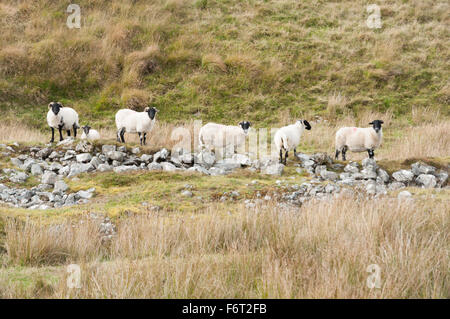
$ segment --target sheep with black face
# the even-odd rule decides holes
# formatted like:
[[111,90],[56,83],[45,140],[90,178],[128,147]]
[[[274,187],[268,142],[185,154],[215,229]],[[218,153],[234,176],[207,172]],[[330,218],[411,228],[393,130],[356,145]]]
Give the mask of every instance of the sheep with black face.
[[[299,120],[294,124],[289,125],[281,128],[275,133],[274,140],[275,145],[276,149],[280,156],[280,163],[286,164],[289,150],[294,150],[294,155],[296,155],[296,149],[299,144],[304,130],[311,130],[311,126],[307,120]],[[283,150],[285,156],[283,161]]]
[[337,160],[339,155],[342,151],[342,159],[346,161],[346,151],[349,150],[353,152],[362,152],[367,151],[370,159],[374,157],[374,150],[381,145],[383,133],[382,132],[382,124],[385,123],[381,120],[375,120],[369,123],[372,127],[365,128],[355,127],[342,127],[336,132],[335,143],[335,157]]
[[141,145],[145,145],[146,143],[147,134],[152,130],[156,121],[156,115],[158,111],[155,107],[148,107],[142,112],[138,112],[128,109],[122,109],[117,112],[115,118],[117,129],[117,138],[118,142],[125,143],[124,133],[137,133],[139,136]]
[[62,132],[64,129],[70,137],[72,128],[75,138],[77,135],[77,130],[79,127],[79,120],[77,112],[73,109],[69,107],[65,107],[59,102],[51,102],[48,106],[49,110],[47,114],[47,122],[51,129],[52,133],[52,137],[50,142],[53,143],[54,139],[55,129],[58,129],[60,137],[60,141],[64,140],[63,139]]
[[214,123],[208,123],[201,128],[199,132],[199,142],[200,148],[206,148],[210,150],[215,149],[219,150],[220,149],[226,148],[229,146],[234,146],[234,152],[244,143],[247,136],[251,127],[251,123],[247,121],[241,121],[238,126],[230,125],[226,125]]
[[92,141],[92,140],[96,140],[100,139],[100,135],[98,131],[94,129],[93,129],[88,125],[86,125],[82,127],[83,131],[81,138],[81,139],[85,140],[84,139]]

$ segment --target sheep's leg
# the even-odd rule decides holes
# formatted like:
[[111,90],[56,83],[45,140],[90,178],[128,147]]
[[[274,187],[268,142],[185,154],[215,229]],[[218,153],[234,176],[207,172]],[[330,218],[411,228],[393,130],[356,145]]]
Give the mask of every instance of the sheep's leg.
[[297,157],[297,152],[295,147],[294,150],[294,157]]
[[60,141],[63,141],[62,128],[62,126],[58,126],[59,133],[60,137]]
[[51,128],[52,134],[52,139],[51,137],[50,143],[53,143],[54,141],[55,130],[52,126]]
[[71,132],[72,131],[68,130],[66,131],[69,137],[71,136]]
[[370,159],[374,158],[374,150],[370,149],[368,151],[369,158],[372,158]]
[[337,148],[335,154],[335,160],[339,160],[338,159],[340,152]]
[[143,140],[142,133],[138,132],[139,137],[140,141],[140,142],[141,147],[143,144]]
[[[76,138],[77,134],[77,127],[76,123],[73,124],[74,138]],[[70,137],[70,134],[69,135]]]
[[346,161],[346,153],[347,149],[345,146],[342,150],[342,157],[343,161]]
[[125,131],[125,130],[126,129],[122,128],[117,131],[117,142],[118,142],[121,143],[119,142],[125,143],[124,135]]
[[287,164],[288,152],[287,150],[285,153],[284,165],[285,164],[286,165]]
[[143,133],[143,144],[146,145],[146,141],[147,133]]
[[280,151],[280,163],[283,163],[283,153],[281,148]]

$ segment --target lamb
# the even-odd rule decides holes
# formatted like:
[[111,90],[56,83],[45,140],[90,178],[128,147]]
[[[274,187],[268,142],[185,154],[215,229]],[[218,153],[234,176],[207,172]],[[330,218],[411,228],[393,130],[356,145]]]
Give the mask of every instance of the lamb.
[[[294,124],[289,125],[281,128],[275,133],[274,140],[275,145],[276,149],[279,153],[280,157],[280,163],[284,164],[286,165],[288,153],[292,148],[294,150],[294,154],[296,157],[296,147],[300,144],[300,140],[304,129],[311,130],[311,126],[307,120],[299,120]],[[283,162],[283,149],[285,152],[285,157]]]
[[139,136],[141,145],[146,145],[146,140],[147,134],[152,130],[156,120],[156,113],[159,111],[153,107],[146,107],[144,112],[138,112],[128,109],[122,109],[117,112],[115,118],[117,129],[117,141],[120,142],[125,143],[124,136],[125,132],[130,133],[137,133]]
[[52,133],[52,137],[50,143],[54,142],[55,129],[58,129],[60,137],[60,141],[63,141],[62,130],[66,130],[69,137],[71,134],[70,130],[73,129],[74,137],[78,136],[77,135],[77,129],[80,128],[79,124],[79,120],[77,112],[73,109],[69,107],[65,107],[59,102],[51,102],[48,106],[49,110],[47,114],[47,122],[51,129]]
[[87,125],[86,125],[82,127],[83,131],[83,133],[81,137],[81,139],[93,140],[97,140],[100,139],[100,135],[98,131],[94,129]]
[[346,159],[346,151],[349,150],[353,152],[360,152],[367,151],[370,159],[374,157],[374,150],[379,147],[382,141],[382,129],[381,125],[385,122],[381,120],[374,120],[368,124],[373,126],[367,128],[351,127],[342,127],[336,132],[335,143],[335,158],[338,159],[339,153],[342,152],[342,158],[344,162]]
[[[229,146],[234,146],[234,151],[236,151],[239,146],[243,145],[251,127],[251,123],[247,121],[241,121],[238,126],[217,124],[218,123],[208,123],[201,128],[199,132],[199,144],[201,149],[206,148],[210,150],[214,148],[217,149]],[[225,137],[225,142],[223,140]]]

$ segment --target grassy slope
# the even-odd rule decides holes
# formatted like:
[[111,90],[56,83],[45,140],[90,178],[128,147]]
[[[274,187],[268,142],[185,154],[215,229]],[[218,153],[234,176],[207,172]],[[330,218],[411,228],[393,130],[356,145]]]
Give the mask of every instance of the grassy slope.
[[18,117],[35,127],[42,128],[48,100],[59,100],[76,108],[82,115],[82,122],[88,121],[100,127],[112,127],[114,111],[123,106],[141,108],[150,102],[161,109],[160,120],[171,122],[194,118],[227,122],[248,118],[258,126],[277,123],[288,117],[321,115],[327,117],[356,114],[363,109],[392,113],[397,117],[408,115],[413,107],[439,109],[447,117],[449,97],[446,38],[448,4],[431,1],[392,1],[380,3],[383,26],[382,30],[370,30],[366,25],[365,1],[320,2],[314,1],[249,1],[244,4],[240,1],[111,1],[78,1],[82,11],[82,29],[70,30],[65,26],[67,2],[41,0],[17,5],[11,1],[3,1],[0,10],[2,33],[0,37],[0,107],[6,114],[6,120]]
[[[391,1],[381,4],[383,29],[374,31],[365,26],[365,1],[342,1],[337,3],[321,1],[231,1],[79,1],[83,17],[81,30],[68,30],[65,26],[67,2],[39,0],[18,5],[11,0],[0,3],[0,106],[4,120],[21,121],[42,130],[48,100],[59,100],[79,110],[84,122],[88,120],[96,126],[113,127],[113,115],[118,108],[130,106],[140,108],[151,100],[161,111],[160,120],[173,122],[194,118],[231,123],[245,116],[260,127],[285,121],[287,117],[320,115],[330,119],[344,115],[360,116],[362,110],[393,113],[395,119],[411,121],[411,109],[439,110],[444,117],[449,117],[448,55],[445,16],[449,5],[430,1]],[[32,218],[58,222],[93,211],[110,215],[117,222],[130,213],[155,213],[148,207],[161,206],[161,217],[179,217],[187,223],[195,214],[202,220],[210,218],[206,212],[214,209],[214,217],[240,216],[245,209],[241,201],[255,198],[258,191],[263,195],[278,192],[277,178],[291,184],[303,182],[308,177],[294,173],[294,167],[289,166],[282,178],[238,173],[225,177],[207,177],[198,175],[155,173],[81,175],[79,181],[68,181],[72,191],[96,186],[97,194],[90,204],[42,212],[33,212]],[[254,281],[269,280],[260,268],[261,264],[277,264],[258,259],[266,253],[263,249],[254,259],[252,254],[220,253],[217,270],[210,271],[215,279],[220,269],[225,270],[224,279],[232,296],[297,296],[278,289],[266,289],[272,294],[262,293]],[[59,281],[65,282],[65,267],[13,263],[2,253],[0,257],[0,285],[13,291],[16,284],[19,288],[11,296],[48,296],[47,287]],[[448,201],[448,190],[422,190],[410,189],[419,204],[428,203],[431,212]],[[352,262],[352,258],[338,258],[337,269],[343,269],[354,292],[359,292],[366,275],[364,267],[342,267],[342,261]],[[390,292],[387,296],[449,296],[444,288],[434,295],[411,284],[408,290]],[[346,238],[338,227],[336,238],[329,246],[311,236],[313,251],[335,251],[336,243]],[[411,161],[385,160],[379,163],[390,171],[409,166]],[[240,191],[239,201],[217,202],[224,191]],[[310,265],[292,265],[294,276],[307,276]],[[201,272],[217,255],[209,252],[199,261]],[[206,288],[204,292],[195,290],[186,296],[224,296]],[[180,195],[186,184],[193,185],[194,198],[185,198]],[[5,208],[3,214],[29,216],[29,211]],[[326,150],[330,141],[313,143],[311,151]],[[3,222],[7,219],[0,219],[0,253],[4,242]],[[390,145],[395,134],[406,133],[400,130],[386,134],[386,143]],[[358,214],[351,212],[348,225],[361,225],[353,220]],[[448,216],[445,223],[433,221],[429,224],[446,229]],[[438,267],[422,266],[419,275]],[[448,165],[448,157],[430,164]],[[342,255],[358,251],[350,244]],[[184,289],[167,289],[176,296]],[[354,273],[363,275],[354,285]],[[193,264],[190,258],[181,258],[183,263]],[[392,257],[400,256],[400,250],[393,250]],[[417,225],[417,221],[407,223],[402,220],[399,224]],[[177,254],[168,262],[180,261]],[[407,266],[397,273],[408,274]],[[32,178],[26,187],[38,182]],[[419,286],[429,280],[416,280]],[[447,282],[445,274],[438,283]],[[11,164],[1,161],[1,168]],[[356,296],[349,293],[343,293],[339,296]],[[250,282],[242,283],[242,278],[249,278]],[[250,275],[244,269],[255,269]],[[273,251],[284,250],[275,245]],[[400,232],[394,227],[393,235]],[[414,230],[412,234],[425,234]],[[324,296],[318,292],[314,296]]]

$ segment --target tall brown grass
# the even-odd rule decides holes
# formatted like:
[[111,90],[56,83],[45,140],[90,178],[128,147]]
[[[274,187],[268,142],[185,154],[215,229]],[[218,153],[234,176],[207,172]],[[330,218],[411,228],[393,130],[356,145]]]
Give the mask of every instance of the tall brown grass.
[[[274,203],[248,211],[243,207],[231,216],[214,206],[193,216],[157,214],[131,217],[118,222],[118,233],[109,245],[101,247],[99,237],[93,233],[94,223],[86,221],[82,224],[62,225],[59,232],[39,224],[8,222],[5,227],[8,264],[61,266],[53,274],[59,279],[46,283],[49,287],[43,297],[105,298],[369,298],[449,298],[449,281],[448,229],[450,220],[446,202],[421,200],[406,202],[393,199],[368,199],[340,198],[332,201],[310,202],[299,209],[281,209]],[[0,285],[1,297],[22,297],[32,293],[37,297],[35,289],[20,290],[14,281],[3,275],[0,268]],[[67,289],[65,266],[70,263],[82,264],[82,289]],[[381,270],[381,288],[369,289],[365,283],[369,274],[365,271],[370,264],[377,264]]]
[[17,122],[18,123],[14,123],[9,121],[7,122],[0,122],[0,141],[5,142],[45,142],[51,138],[50,133],[46,137],[42,132],[38,130],[33,129],[27,126],[26,124]]

